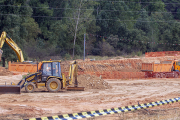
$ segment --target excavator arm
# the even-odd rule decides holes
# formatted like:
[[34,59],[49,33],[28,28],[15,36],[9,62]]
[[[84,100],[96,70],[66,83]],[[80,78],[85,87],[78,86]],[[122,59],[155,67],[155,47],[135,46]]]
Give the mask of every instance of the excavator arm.
[[1,50],[4,44],[4,42],[8,44],[15,52],[16,53],[18,58],[21,63],[22,61],[23,63],[24,59],[22,51],[14,41],[10,38],[6,32],[2,32],[0,39],[0,58],[1,58],[3,51]]

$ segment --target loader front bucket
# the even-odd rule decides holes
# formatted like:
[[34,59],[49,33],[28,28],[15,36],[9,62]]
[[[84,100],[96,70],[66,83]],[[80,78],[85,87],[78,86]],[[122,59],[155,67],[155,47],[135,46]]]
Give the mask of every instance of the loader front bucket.
[[85,88],[83,87],[67,87],[67,91],[84,91]]
[[0,48],[0,60],[1,62],[1,57],[3,52]]
[[21,93],[21,89],[20,85],[0,85],[0,94],[20,94]]

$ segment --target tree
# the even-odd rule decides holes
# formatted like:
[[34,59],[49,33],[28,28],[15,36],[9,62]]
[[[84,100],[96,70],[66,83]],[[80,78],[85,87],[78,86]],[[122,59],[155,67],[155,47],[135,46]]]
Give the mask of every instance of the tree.
[[96,25],[99,26],[100,26],[101,30],[97,33],[100,35],[105,35],[109,36],[111,34],[116,35],[118,32],[119,26],[123,25],[121,24],[126,24],[126,27],[131,28],[133,28],[133,22],[129,22],[129,20],[133,20],[132,13],[133,12],[127,12],[125,11],[130,11],[129,7],[123,2],[116,2],[116,3],[109,1],[102,1],[104,2],[99,2],[98,11],[96,15],[96,20],[97,18]]
[[[179,0],[163,0],[165,4],[166,3],[173,3],[171,4],[166,4],[166,6],[165,7],[168,12],[172,12],[173,15],[175,19],[179,19],[179,6],[180,8]],[[176,5],[176,3],[177,3],[177,4]]]
[[26,37],[26,42],[33,42],[38,35],[39,33],[40,35],[41,31],[38,24],[36,23],[34,19],[29,17],[30,18],[25,19],[27,20],[23,22],[22,25],[27,31],[28,33]]
[[[81,47],[78,45],[83,43],[83,34],[86,33],[87,29],[88,31],[94,31],[94,29],[96,29],[96,26],[94,26],[95,21],[92,19],[96,18],[92,15],[93,11],[94,10],[87,10],[89,9],[93,9],[93,8],[95,4],[96,6],[97,2],[92,1],[74,0],[72,1],[67,1],[66,3],[66,7],[68,8],[68,7],[72,9],[70,9],[66,9],[65,14],[66,19],[67,17],[69,18],[64,21],[66,21],[65,24],[67,24],[69,32],[69,36],[70,34],[73,38],[73,57],[74,59],[75,46],[76,48],[76,43],[78,43],[77,47]],[[92,25],[95,27],[95,28],[88,27]],[[77,51],[75,52],[81,53],[81,51]],[[77,50],[82,50],[78,48],[77,48]],[[91,30],[90,29],[88,30],[88,28],[91,28]]]
[[103,56],[111,56],[115,54],[113,46],[110,45],[110,44],[105,41],[105,40],[104,38],[102,42],[99,41],[100,55]]
[[142,10],[142,12],[135,25],[135,28],[139,29],[145,32],[146,33],[150,32],[150,22],[149,24],[150,21],[148,16],[145,10]]
[[50,0],[30,0],[29,3],[30,6],[36,6],[34,7],[33,8],[33,16],[37,16],[34,18],[37,23],[38,23],[41,30],[42,34],[40,34],[41,39],[48,40],[49,35],[49,31],[50,25],[54,22],[51,19],[51,18],[53,15],[53,9],[51,9],[49,8]]
[[64,55],[69,53],[72,51],[70,51],[72,47],[71,39],[72,37],[68,35],[68,27],[65,23],[64,25],[62,20],[59,20],[55,22],[51,25],[50,29],[50,33],[52,34],[49,39],[50,39],[49,44],[52,45],[52,44],[55,45],[56,51],[55,49],[56,53],[55,51],[56,54],[61,54],[59,55],[64,56]]

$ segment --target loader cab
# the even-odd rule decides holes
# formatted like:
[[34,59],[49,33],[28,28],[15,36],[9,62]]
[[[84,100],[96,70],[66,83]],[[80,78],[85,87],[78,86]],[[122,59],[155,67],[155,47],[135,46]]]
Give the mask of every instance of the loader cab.
[[41,67],[42,77],[42,81],[46,81],[49,76],[58,77],[62,77],[61,72],[61,70],[60,61],[47,61],[43,62]]

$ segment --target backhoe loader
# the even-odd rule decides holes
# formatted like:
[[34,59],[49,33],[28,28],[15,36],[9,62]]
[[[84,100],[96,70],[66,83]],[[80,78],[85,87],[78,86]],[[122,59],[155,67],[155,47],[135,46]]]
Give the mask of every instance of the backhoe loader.
[[22,51],[14,41],[10,38],[6,32],[2,32],[0,39],[0,60],[1,62],[1,58],[3,51],[1,50],[4,44],[4,42],[8,44],[15,52],[16,53],[19,60],[19,62],[24,62],[24,59]]
[[[61,61],[59,60],[57,61],[43,61],[40,63],[38,64],[41,64],[39,71],[33,74],[26,76],[24,80],[21,80],[16,86],[15,84],[8,86],[0,86],[0,93],[21,93],[21,90],[24,86],[26,91],[26,92],[31,93],[35,91],[35,89],[39,88],[46,87],[49,92],[57,92],[62,89],[65,89],[75,91],[84,91],[84,87],[78,87],[77,74],[77,62],[75,61],[70,64],[69,74],[67,78],[66,79],[65,74],[61,73]],[[67,87],[73,84],[74,82],[74,87]],[[4,92],[3,90],[4,88]]]

